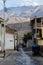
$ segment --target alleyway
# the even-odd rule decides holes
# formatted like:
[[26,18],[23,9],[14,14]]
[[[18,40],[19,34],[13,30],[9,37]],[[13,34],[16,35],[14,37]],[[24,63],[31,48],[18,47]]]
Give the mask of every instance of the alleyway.
[[20,52],[16,52],[18,51],[11,53],[11,55],[7,58],[3,59],[3,60],[0,64],[1,65],[39,65],[38,62],[37,62],[29,57],[29,56],[26,55],[22,48],[20,48]]

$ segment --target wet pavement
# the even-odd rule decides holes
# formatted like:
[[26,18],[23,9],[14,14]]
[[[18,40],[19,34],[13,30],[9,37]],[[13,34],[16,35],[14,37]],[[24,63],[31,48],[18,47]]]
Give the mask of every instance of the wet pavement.
[[41,65],[39,63],[31,58],[29,58],[31,57],[26,54],[25,53],[21,47],[19,52],[16,52],[18,51],[11,53],[11,55],[10,56],[4,59],[3,60],[0,64],[1,65]]

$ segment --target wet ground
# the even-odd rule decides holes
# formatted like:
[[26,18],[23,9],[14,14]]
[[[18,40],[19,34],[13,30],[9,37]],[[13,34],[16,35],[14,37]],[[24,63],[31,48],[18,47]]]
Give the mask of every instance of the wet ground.
[[11,51],[11,55],[8,57],[4,59],[3,60],[0,64],[1,65],[41,65],[39,63],[31,58],[29,58],[31,57],[26,54],[25,53],[21,47],[19,52],[17,52],[17,51],[12,53]]

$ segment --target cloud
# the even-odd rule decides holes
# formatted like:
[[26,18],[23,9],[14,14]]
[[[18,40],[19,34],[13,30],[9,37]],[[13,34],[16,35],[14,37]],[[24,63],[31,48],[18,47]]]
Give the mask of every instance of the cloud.
[[[32,5],[35,6],[40,4],[38,3],[39,1],[37,3],[37,0],[7,0],[7,4],[9,5],[13,5],[13,4],[17,6],[21,6],[25,5],[26,6]],[[0,0],[0,3],[2,3],[2,0]]]
[[31,6],[29,5],[36,6],[40,4],[36,2],[32,2],[31,0],[22,0],[18,2],[20,6],[25,6],[23,5],[27,6]]
[[11,7],[11,5],[18,6],[25,6],[23,5],[27,6],[32,5],[34,6],[39,5],[37,1],[38,0],[34,1],[36,0],[7,0],[7,2]]
[[39,5],[37,2],[33,2],[34,7],[35,6]]
[[[42,3],[43,1],[40,0],[7,0],[6,3],[6,7],[10,7],[21,6],[30,6],[30,5],[34,6],[39,5]],[[4,8],[3,7],[3,3],[2,0],[0,0],[0,9]],[[39,2],[41,1],[41,3]],[[39,4],[39,3],[40,3],[40,4]]]

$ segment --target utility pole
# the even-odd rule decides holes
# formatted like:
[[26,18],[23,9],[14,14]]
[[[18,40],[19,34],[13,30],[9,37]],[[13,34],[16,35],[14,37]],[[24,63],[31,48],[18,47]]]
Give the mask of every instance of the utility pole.
[[37,38],[37,26],[36,15],[35,18],[35,41]]
[[5,56],[5,14],[6,10],[5,6],[6,0],[3,0],[4,7],[3,11],[4,9],[4,41],[3,46],[4,58]]

